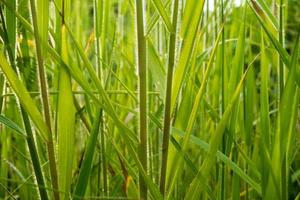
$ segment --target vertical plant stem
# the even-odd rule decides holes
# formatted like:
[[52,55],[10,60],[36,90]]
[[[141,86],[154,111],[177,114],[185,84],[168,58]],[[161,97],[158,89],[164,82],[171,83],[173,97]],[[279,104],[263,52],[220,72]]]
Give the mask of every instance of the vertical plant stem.
[[49,135],[48,136],[47,147],[50,167],[51,181],[53,189],[54,194],[54,198],[57,200],[59,199],[58,181],[56,163],[54,148],[53,138],[52,136],[51,125],[50,110],[48,96],[47,89],[47,85],[43,63],[43,59],[41,49],[41,45],[37,21],[37,15],[36,11],[35,2],[34,0],[30,0],[31,9],[33,25],[34,27],[34,32],[36,47],[37,57],[38,63],[38,67],[40,83],[40,87],[44,112],[44,116],[48,130]]
[[[286,200],[288,199],[287,188],[288,190],[288,185],[286,175],[287,177],[286,171],[287,173],[286,159],[285,154],[283,154],[283,158],[281,172],[281,181],[282,191],[281,196],[282,194],[282,200]],[[283,0],[280,0],[279,5],[279,32],[278,32],[279,42],[283,48],[284,46],[284,5],[285,7]],[[284,64],[279,54],[278,58],[279,56],[279,101],[281,101],[281,97],[283,93],[284,87]]]
[[[139,84],[139,115],[140,119],[139,123],[140,127],[140,134],[139,155],[139,159],[145,172],[147,173],[147,66],[146,43],[146,39],[144,33],[144,15],[143,0],[136,0],[136,18],[137,38],[137,42],[138,50],[137,54],[138,58],[138,62]],[[140,173],[139,183],[140,189],[140,199],[147,200],[147,186]]]
[[[283,0],[280,0],[279,7],[279,30],[278,34],[279,42],[282,46],[283,48],[284,46],[284,15]],[[283,91],[284,85],[284,68],[283,70],[284,65],[282,60],[280,56],[281,55],[278,55],[279,59],[279,100],[281,97],[281,95]]]
[[[102,24],[101,31],[102,43],[100,51],[100,57],[102,61],[101,65],[99,65],[100,67],[100,71],[99,77],[102,82],[104,88],[106,88],[106,83],[104,82],[104,78],[103,74],[101,70],[103,70],[105,65],[107,62],[107,44],[106,44],[108,28],[109,19],[109,15],[110,1],[108,0],[104,0],[102,8],[103,16],[101,24]],[[102,166],[103,186],[105,196],[106,195],[108,195],[108,183],[107,166],[105,154],[106,150],[105,143],[105,139],[103,122],[105,121],[104,118],[104,113],[103,109],[101,109],[100,116],[101,120],[100,121],[100,129],[101,133],[100,138],[101,152],[102,152],[101,156]]]
[[175,32],[170,32],[169,49],[168,67],[167,78],[166,94],[165,101],[165,106],[164,121],[163,134],[162,155],[162,160],[160,178],[160,191],[164,197],[165,192],[166,172],[167,168],[168,154],[170,134],[171,116],[171,102],[172,90],[173,72],[175,60],[176,40],[177,18],[178,20],[178,6],[179,2],[180,1],[176,0],[174,1],[173,16],[172,22],[173,30]]
[[[96,41],[97,63],[98,77],[101,82],[102,85],[103,83],[103,72],[104,64],[103,64],[106,60],[106,34],[108,25],[109,7],[109,1],[97,0],[95,0],[95,23]],[[100,119],[101,117],[100,124],[100,143],[101,153],[99,159],[100,161],[101,159],[102,174],[102,178],[104,194],[108,196],[108,182],[107,169],[105,153],[105,143],[104,128],[103,124],[104,120],[104,113],[103,109],[101,109],[100,114]],[[102,42],[101,44],[101,40],[102,38]]]
[[[225,56],[225,35],[224,26],[222,30],[222,34],[221,57],[221,100],[221,115],[223,115],[225,108],[225,77],[224,79],[225,73],[225,60],[224,62]],[[225,198],[225,165],[226,164],[222,163],[221,168],[221,200],[224,200]],[[223,134],[222,139],[221,149],[223,153],[226,151],[226,134]],[[224,16],[224,0],[221,0],[221,23],[223,24],[225,23]]]
[[[284,14],[283,1],[285,0],[279,0],[279,24],[278,38],[280,43],[283,48],[284,46]],[[286,175],[285,154],[282,154],[283,158],[283,161],[281,165],[281,184],[282,188],[281,193],[281,198],[282,200],[287,199],[287,194],[286,187],[287,189],[286,182]],[[284,65],[280,55],[278,55],[279,75],[279,96],[278,98],[280,103],[281,101],[281,97],[283,93],[284,87],[284,68],[283,70]]]

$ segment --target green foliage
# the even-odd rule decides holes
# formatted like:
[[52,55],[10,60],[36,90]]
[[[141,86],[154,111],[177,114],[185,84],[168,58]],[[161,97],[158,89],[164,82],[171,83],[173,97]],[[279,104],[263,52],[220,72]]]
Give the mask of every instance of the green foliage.
[[71,0],[0,0],[0,199],[169,199],[275,199],[284,200],[300,198],[300,104],[299,21],[300,5],[298,0],[244,0],[240,6],[229,0]]

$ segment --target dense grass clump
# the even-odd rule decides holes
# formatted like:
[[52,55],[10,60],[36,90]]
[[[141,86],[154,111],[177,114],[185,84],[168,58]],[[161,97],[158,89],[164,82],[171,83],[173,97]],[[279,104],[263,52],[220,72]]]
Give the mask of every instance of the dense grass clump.
[[156,199],[212,199],[225,200],[229,199],[300,200],[300,56],[300,4],[298,0],[242,0],[238,2],[233,0],[6,0],[0,1],[0,199]]

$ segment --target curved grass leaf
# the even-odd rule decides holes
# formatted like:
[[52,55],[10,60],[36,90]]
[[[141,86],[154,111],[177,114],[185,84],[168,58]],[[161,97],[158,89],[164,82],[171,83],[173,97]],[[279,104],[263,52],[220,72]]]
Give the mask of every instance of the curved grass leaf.
[[30,96],[27,90],[24,85],[19,79],[17,75],[7,61],[3,54],[0,54],[0,66],[12,88],[20,100],[20,102],[24,108],[31,118],[35,125],[39,130],[41,137],[47,141],[48,139],[49,134],[49,130],[43,119],[41,114],[37,108],[36,105]]
[[0,115],[0,123],[1,123],[13,130],[17,133],[21,135],[22,136],[26,136],[26,135],[25,131],[21,128],[14,122],[8,118],[1,114]]
[[200,187],[206,182],[202,182],[199,180],[207,180],[207,176],[208,177],[215,159],[215,156],[218,150],[220,144],[222,140],[222,137],[224,132],[232,110],[234,108],[235,104],[239,97],[240,92],[242,88],[245,78],[249,69],[250,68],[248,68],[237,86],[235,91],[230,100],[223,115],[216,128],[215,132],[210,141],[210,148],[197,175],[192,182],[186,194],[185,199],[198,199],[203,191],[203,187]]
[[[260,194],[261,192],[261,188],[259,184],[243,171],[237,164],[232,161],[225,155],[222,152],[218,151],[217,150],[216,157],[219,159],[223,162],[230,168],[232,169],[232,171],[236,173],[242,179],[246,182],[252,187]],[[209,148],[210,150],[210,145],[204,141],[199,138],[195,137],[196,136],[191,136],[189,140],[189,143],[192,143],[196,145],[202,149],[208,152]],[[177,135],[183,138],[185,134],[184,132],[180,130],[173,127],[173,129],[172,134]]]
[[[183,139],[183,142],[182,147],[183,151],[186,151],[188,144],[189,139],[192,133],[192,131],[196,118],[196,116],[198,109],[206,88],[206,83],[209,77],[210,73],[211,70],[213,66],[213,62],[221,36],[222,31],[219,33],[213,49],[210,56],[204,76],[200,87],[195,98],[193,106],[191,112],[189,116],[188,123],[186,129],[186,133]],[[172,163],[175,167],[175,171],[174,175],[172,175],[170,183],[169,193],[168,194],[168,198],[170,198],[170,196],[175,185],[176,180],[179,175],[180,167],[182,163],[182,159],[180,159],[177,155],[173,158],[175,159]]]

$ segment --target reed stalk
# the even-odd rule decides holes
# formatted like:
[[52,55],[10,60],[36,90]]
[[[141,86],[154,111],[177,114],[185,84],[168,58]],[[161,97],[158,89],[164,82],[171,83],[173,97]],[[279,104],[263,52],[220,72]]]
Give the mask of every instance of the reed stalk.
[[168,66],[167,76],[166,91],[165,104],[164,121],[163,132],[162,153],[162,158],[160,176],[160,190],[163,195],[165,194],[165,187],[168,156],[169,145],[170,137],[171,115],[171,103],[172,91],[173,73],[175,60],[176,46],[176,33],[177,25],[179,1],[175,0],[174,2],[173,9],[172,29],[175,31],[170,33],[169,41]]
[[34,28],[34,33],[36,44],[36,48],[38,65],[39,77],[41,94],[44,112],[43,111],[45,120],[48,130],[47,147],[50,166],[51,181],[53,189],[54,197],[57,200],[59,200],[59,196],[57,168],[55,154],[55,150],[52,132],[51,123],[50,109],[47,89],[47,85],[46,76],[44,68],[44,63],[42,53],[42,49],[39,32],[35,2],[34,0],[30,0],[31,11],[33,24]]
[[[146,44],[146,40],[144,30],[144,0],[136,0],[136,21],[137,43],[137,57],[138,63],[139,85],[139,121],[140,135],[139,154],[139,158],[144,170],[147,174],[147,59]],[[139,183],[140,189],[140,199],[147,200],[147,185],[141,177],[141,174],[140,177]]]

